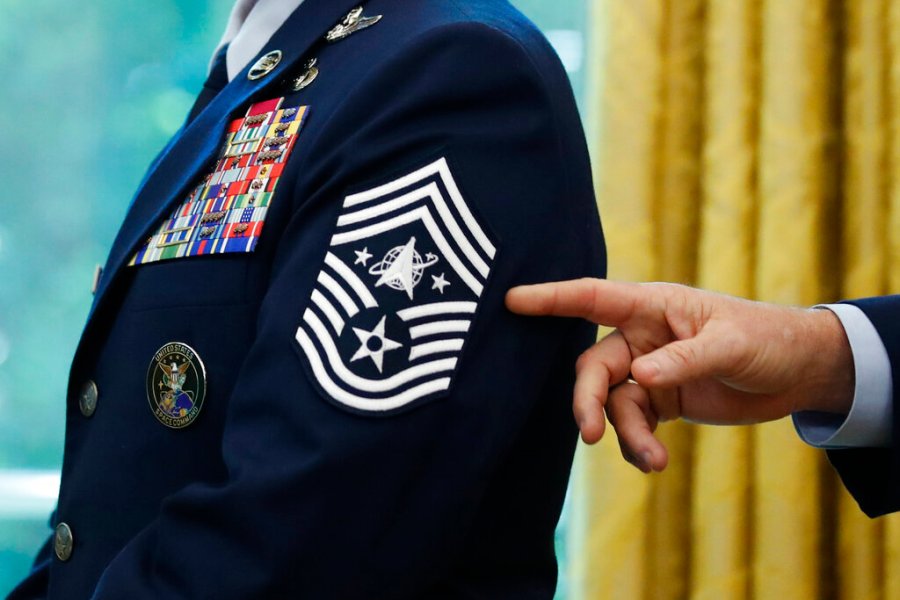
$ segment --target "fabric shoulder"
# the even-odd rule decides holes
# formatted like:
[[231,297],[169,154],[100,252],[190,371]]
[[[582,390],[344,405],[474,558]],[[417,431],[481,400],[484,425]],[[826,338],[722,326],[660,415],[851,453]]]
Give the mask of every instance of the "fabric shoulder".
[[530,77],[542,87],[571,99],[571,87],[561,61],[549,42],[537,27],[516,9],[505,3],[478,1],[446,2],[428,3],[425,14],[409,27],[398,27],[390,50],[374,60],[373,73],[381,69],[392,70],[396,63],[411,59],[424,71],[432,64],[454,56],[461,58],[454,77],[447,80],[447,85],[464,84],[466,77],[474,72],[492,72],[503,79],[507,76]]

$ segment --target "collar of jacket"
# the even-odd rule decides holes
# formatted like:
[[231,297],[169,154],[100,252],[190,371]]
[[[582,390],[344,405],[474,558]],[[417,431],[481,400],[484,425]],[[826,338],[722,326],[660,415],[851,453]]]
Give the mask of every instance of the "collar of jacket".
[[223,46],[228,45],[226,61],[229,82],[233,80],[272,36],[296,10],[303,0],[237,0],[232,10],[228,24],[216,50],[211,57],[210,70],[217,54]]
[[[353,8],[364,4],[366,0],[306,0],[294,12],[255,57],[215,98],[188,126],[176,133],[173,140],[154,164],[140,185],[110,251],[103,277],[97,289],[82,339],[83,340],[93,318],[101,309],[110,289],[139,243],[189,191],[189,187],[194,184],[200,171],[209,165],[219,148],[222,135],[230,119],[255,96],[259,96],[264,89],[283,80],[283,74],[302,58],[312,45],[318,41]],[[249,80],[246,74],[258,58],[276,49],[282,51],[283,57],[279,65],[267,76],[255,81]]]

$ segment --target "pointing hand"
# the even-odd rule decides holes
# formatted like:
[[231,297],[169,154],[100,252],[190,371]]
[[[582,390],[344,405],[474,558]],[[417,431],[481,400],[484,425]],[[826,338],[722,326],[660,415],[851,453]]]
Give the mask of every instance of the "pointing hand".
[[605,432],[604,411],[617,433],[624,457],[645,472],[664,469],[669,459],[665,448],[653,434],[658,422],[680,418],[711,424],[748,424],[778,419],[797,411],[810,410],[847,413],[852,402],[854,383],[853,356],[839,319],[827,309],[800,309],[750,301],[678,285],[657,283],[639,284],[593,279],[584,279],[512,288],[505,299],[509,310],[525,315],[547,315],[579,317],[617,329],[582,354],[576,365],[577,379],[574,392],[574,413],[585,442],[596,443]]

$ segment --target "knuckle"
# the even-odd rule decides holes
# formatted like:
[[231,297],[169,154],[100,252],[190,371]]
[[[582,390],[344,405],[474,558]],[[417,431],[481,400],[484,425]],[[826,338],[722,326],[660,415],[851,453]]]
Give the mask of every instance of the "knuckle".
[[697,360],[697,353],[693,346],[676,343],[670,345],[667,349],[669,356],[678,364],[685,366],[694,364]]
[[580,354],[576,361],[575,366],[576,373],[579,373],[585,369],[592,361],[593,349],[597,346],[593,346]]

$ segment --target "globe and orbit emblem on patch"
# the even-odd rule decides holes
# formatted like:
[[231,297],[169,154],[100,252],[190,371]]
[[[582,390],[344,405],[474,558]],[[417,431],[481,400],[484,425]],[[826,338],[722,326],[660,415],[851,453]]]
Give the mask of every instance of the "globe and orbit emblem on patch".
[[448,394],[497,250],[461,195],[444,158],[393,181],[346,197],[335,230],[295,337],[305,358],[308,372],[327,399],[360,412],[384,413]]
[[147,395],[150,408],[156,418],[165,426],[176,429],[187,427],[196,420],[202,408],[206,393],[206,377],[205,368],[202,361],[192,347],[180,342],[170,342],[161,347],[155,354],[149,366],[147,377]]
[[385,284],[393,289],[405,291],[412,301],[414,288],[418,285],[426,268],[436,264],[440,260],[434,253],[426,253],[426,261],[421,256],[415,249],[415,238],[413,237],[404,245],[395,247],[388,251],[384,258],[368,270],[369,274],[380,276],[376,286]]

